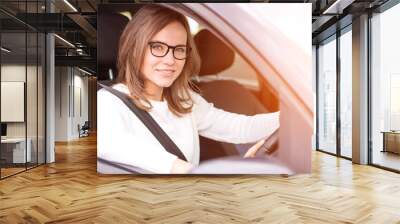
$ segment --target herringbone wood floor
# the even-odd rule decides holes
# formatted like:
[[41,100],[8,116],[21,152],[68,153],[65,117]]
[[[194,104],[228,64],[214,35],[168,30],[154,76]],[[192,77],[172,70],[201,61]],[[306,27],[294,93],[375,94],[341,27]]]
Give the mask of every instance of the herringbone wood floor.
[[290,177],[270,176],[191,176],[184,177],[156,176],[99,176],[96,172],[96,137],[90,137],[67,144],[56,144],[56,163],[36,168],[4,180],[0,181],[0,223],[173,223],[373,223],[400,223],[400,175],[372,167],[355,165],[348,161],[317,152],[313,153],[313,173],[309,175],[299,175]]

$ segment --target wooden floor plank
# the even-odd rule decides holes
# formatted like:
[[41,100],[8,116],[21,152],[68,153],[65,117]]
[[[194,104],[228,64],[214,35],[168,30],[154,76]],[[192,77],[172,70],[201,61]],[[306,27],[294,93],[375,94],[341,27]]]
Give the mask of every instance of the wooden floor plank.
[[96,137],[92,136],[81,140],[56,144],[56,163],[42,166],[0,181],[0,223],[212,223],[400,223],[400,175],[369,166],[355,165],[349,161],[318,152],[313,152],[313,173],[288,177],[260,175],[210,176],[188,176],[184,177],[111,175],[98,175],[96,171]]

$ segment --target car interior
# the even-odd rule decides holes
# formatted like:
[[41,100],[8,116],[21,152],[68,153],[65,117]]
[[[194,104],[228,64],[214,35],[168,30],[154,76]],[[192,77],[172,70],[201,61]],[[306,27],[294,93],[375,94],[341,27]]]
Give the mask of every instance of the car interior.
[[[194,37],[195,43],[198,49],[201,60],[201,69],[199,74],[193,78],[195,84],[199,87],[201,95],[209,102],[213,103],[215,107],[231,112],[247,115],[252,115],[278,111],[278,102],[275,92],[271,89],[266,81],[257,74],[251,66],[237,53],[220,39],[207,29],[201,29]],[[252,144],[233,144],[215,141],[200,136],[200,161],[204,161],[221,157],[237,155],[243,155]]]
[[[278,106],[279,104],[276,92],[266,80],[252,68],[251,63],[248,62],[230,46],[211,32],[206,28],[202,28],[193,36],[201,59],[201,68],[199,74],[193,77],[194,82],[200,90],[200,94],[209,102],[214,104],[214,106],[229,112],[237,113],[247,115],[253,115],[261,113],[275,112],[279,110]],[[243,156],[246,152],[253,144],[235,144],[220,142],[200,136],[200,161],[209,160],[229,156]],[[106,63],[108,79],[100,82],[110,86],[114,81],[116,75],[115,62],[115,56],[108,55],[110,63]],[[118,19],[121,25],[117,27],[112,27],[116,33],[121,33],[128,20],[119,14],[114,14]],[[277,149],[277,133],[268,140],[269,149]],[[107,43],[112,45],[117,49],[118,42],[115,38],[111,40],[107,40]]]

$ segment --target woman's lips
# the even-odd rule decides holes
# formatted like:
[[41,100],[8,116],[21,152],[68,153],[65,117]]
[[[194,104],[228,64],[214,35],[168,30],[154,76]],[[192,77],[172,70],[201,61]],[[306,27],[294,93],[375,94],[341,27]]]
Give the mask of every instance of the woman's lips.
[[175,70],[169,69],[156,69],[156,71],[160,73],[164,76],[170,76],[174,74]]

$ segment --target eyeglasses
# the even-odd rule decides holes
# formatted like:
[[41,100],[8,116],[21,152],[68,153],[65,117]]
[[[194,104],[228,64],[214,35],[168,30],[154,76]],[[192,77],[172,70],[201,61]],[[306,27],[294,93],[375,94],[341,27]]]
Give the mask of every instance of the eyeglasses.
[[190,50],[190,48],[185,46],[185,45],[170,46],[165,43],[161,42],[150,42],[147,44],[149,44],[152,55],[156,57],[163,57],[167,55],[169,51],[169,49],[172,49],[173,51],[173,57],[178,60],[182,60],[186,59]]

